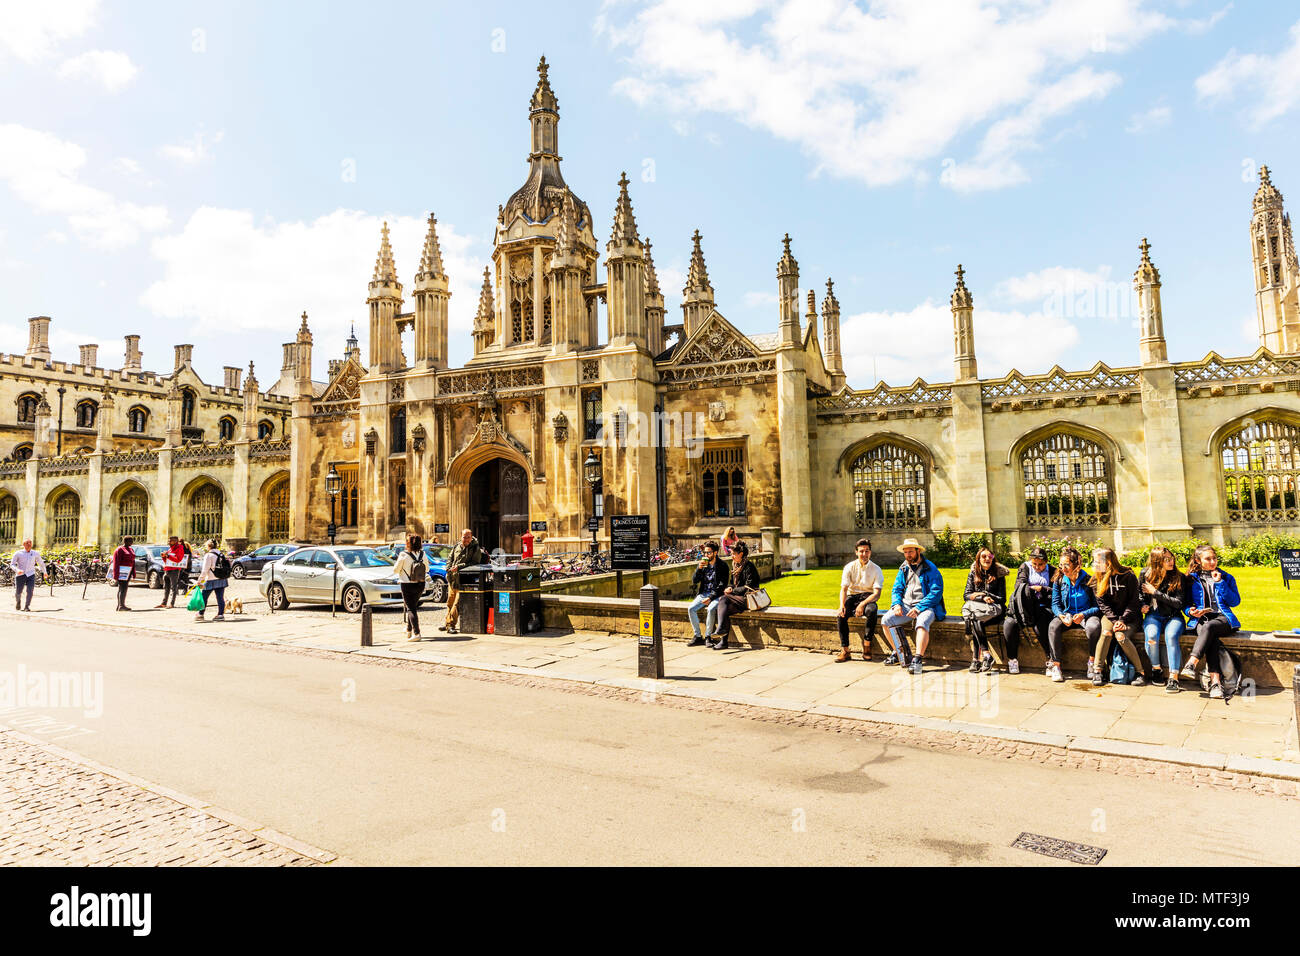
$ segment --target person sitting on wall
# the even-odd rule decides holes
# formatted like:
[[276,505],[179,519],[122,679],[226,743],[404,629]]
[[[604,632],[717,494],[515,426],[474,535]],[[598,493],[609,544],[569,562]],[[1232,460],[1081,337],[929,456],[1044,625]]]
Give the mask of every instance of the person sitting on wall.
[[842,573],[837,621],[841,650],[836,662],[850,661],[848,617],[852,616],[861,619],[865,618],[865,627],[862,639],[863,661],[871,661],[870,643],[876,627],[878,612],[877,602],[883,589],[883,571],[871,559],[871,541],[863,537],[857,543],[855,549],[857,557],[845,566]]
[[1162,674],[1160,648],[1162,637],[1166,648],[1168,667],[1165,687],[1166,693],[1178,693],[1181,689],[1178,678],[1181,662],[1180,639],[1184,632],[1185,577],[1179,572],[1175,555],[1165,547],[1154,547],[1150,554],[1148,564],[1140,576],[1142,608],[1144,616],[1142,625],[1146,641],[1146,651],[1152,667],[1152,684],[1159,683]]
[[[894,653],[885,661],[886,665],[901,663],[910,668],[913,674],[922,674],[923,658],[929,642],[929,632],[934,623],[945,619],[942,576],[934,564],[923,557],[924,547],[915,539],[908,537],[898,549],[905,558],[897,573],[892,591],[893,605],[881,623],[894,648]],[[917,648],[915,656],[910,656],[902,628],[908,623],[915,623]]]
[[1039,642],[1050,659],[1048,630],[1052,614],[1052,579],[1055,570],[1048,560],[1045,550],[1041,547],[1034,547],[1026,561],[1021,564],[1011,600],[1008,606],[1009,612],[1003,622],[1003,634],[1007,649],[1007,674],[1020,674],[1018,655],[1022,628],[1033,627]]
[[[1054,682],[1064,682],[1061,670],[1065,631],[1073,627],[1083,628],[1089,649],[1093,648],[1100,636],[1102,624],[1101,615],[1089,574],[1082,567],[1081,555],[1077,549],[1067,546],[1061,551],[1060,566],[1052,578],[1051,604],[1052,618],[1046,630],[1047,676]],[[1088,679],[1094,675],[1090,658]]]
[[460,593],[460,570],[466,566],[481,564],[486,561],[486,556],[469,529],[463,529],[459,542],[453,548],[447,558],[446,571],[449,589],[445,621],[437,630],[457,634],[458,619],[458,605]]
[[1148,681],[1137,647],[1137,641],[1131,638],[1140,632],[1142,620],[1141,603],[1141,590],[1136,575],[1129,569],[1121,565],[1112,549],[1103,548],[1093,551],[1094,587],[1101,615],[1101,635],[1096,648],[1092,682],[1095,687],[1105,685],[1112,635],[1135,668],[1136,674],[1132,682],[1133,686],[1144,686]]
[[720,540],[721,553],[724,558],[730,558],[734,547],[740,539],[734,526],[729,526],[721,537]]
[[687,613],[695,636],[686,646],[703,646],[706,642],[700,631],[699,614],[701,609],[706,610],[706,616],[704,633],[711,635],[715,629],[720,601],[728,584],[728,571],[725,563],[718,557],[719,545],[711,540],[703,545],[705,554],[694,573],[692,585],[697,596],[688,607]]
[[998,562],[992,550],[981,546],[972,564],[965,587],[962,614],[972,653],[969,671],[989,673],[995,669],[985,630],[986,625],[1000,626],[1006,615],[1006,579],[1010,570]]
[[1232,609],[1241,603],[1234,576],[1218,567],[1218,553],[1211,545],[1202,545],[1194,552],[1195,571],[1188,571],[1186,589],[1187,627],[1196,631],[1196,641],[1181,676],[1195,680],[1198,661],[1205,661],[1210,681],[1209,698],[1227,700],[1221,681],[1221,638],[1237,631],[1241,624]]
[[758,590],[760,586],[759,572],[753,562],[748,559],[748,546],[742,541],[738,541],[732,548],[732,567],[729,578],[729,584],[725,589],[718,605],[717,630],[713,636],[718,640],[708,645],[714,649],[727,649],[729,645],[730,618],[745,611],[748,607],[746,596],[751,590]]

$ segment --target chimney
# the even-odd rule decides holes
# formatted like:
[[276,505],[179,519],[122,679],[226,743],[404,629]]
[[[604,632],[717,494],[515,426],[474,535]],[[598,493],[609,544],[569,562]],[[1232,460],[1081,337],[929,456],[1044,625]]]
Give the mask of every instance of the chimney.
[[242,369],[238,367],[225,366],[224,369],[224,384],[226,388],[238,391],[240,388],[242,373]]
[[96,367],[97,363],[97,344],[88,344],[79,346],[80,352],[80,363],[83,367],[90,368]]
[[288,343],[283,343],[283,351],[282,372],[295,369],[297,365],[297,342],[290,342]]
[[190,362],[193,348],[192,344],[181,344],[175,346],[175,361],[174,370],[180,370],[182,366]]
[[141,361],[142,357],[139,347],[140,335],[126,335],[125,340],[125,354],[123,372],[139,373],[142,369]]
[[49,362],[51,356],[48,340],[48,333],[51,320],[48,316],[29,317],[29,344],[25,356],[34,360]]

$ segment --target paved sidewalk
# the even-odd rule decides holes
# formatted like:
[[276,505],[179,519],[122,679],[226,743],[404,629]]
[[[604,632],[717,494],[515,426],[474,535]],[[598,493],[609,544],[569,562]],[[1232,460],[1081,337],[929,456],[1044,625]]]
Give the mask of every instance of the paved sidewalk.
[[[972,675],[962,667],[934,667],[918,678],[877,662],[834,663],[831,655],[779,649],[736,649],[720,652],[669,641],[665,646],[666,680],[645,682],[636,677],[637,642],[629,636],[590,633],[537,635],[526,637],[440,635],[436,628],[444,613],[440,606],[420,613],[425,641],[406,642],[401,611],[387,610],[374,614],[374,647],[359,647],[359,617],[316,607],[297,608],[271,615],[252,582],[234,582],[230,593],[245,597],[247,612],[222,622],[194,623],[193,615],[179,610],[116,612],[107,588],[83,601],[78,588],[39,592],[30,616],[173,634],[194,635],[504,671],[636,689],[648,695],[669,694],[969,733],[991,734],[1027,742],[1300,779],[1294,703],[1289,689],[1253,690],[1225,702],[1212,700],[1187,681],[1181,694],[1168,695],[1162,686],[1095,688],[1080,676],[1055,685],[1038,672],[1015,675]],[[156,604],[156,593],[133,588],[129,604]],[[27,618],[6,609],[0,618]]]

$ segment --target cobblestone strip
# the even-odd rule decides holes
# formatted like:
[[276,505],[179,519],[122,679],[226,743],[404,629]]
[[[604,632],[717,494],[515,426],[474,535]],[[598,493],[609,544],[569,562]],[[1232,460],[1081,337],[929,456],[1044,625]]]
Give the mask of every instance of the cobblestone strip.
[[342,859],[187,796],[114,770],[13,730],[0,732],[0,865],[73,866],[197,866],[220,865],[307,866],[345,863]]

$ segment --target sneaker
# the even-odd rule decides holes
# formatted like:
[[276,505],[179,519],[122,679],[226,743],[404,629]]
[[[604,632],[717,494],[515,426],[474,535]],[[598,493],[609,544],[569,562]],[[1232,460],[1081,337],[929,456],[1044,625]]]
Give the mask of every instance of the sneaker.
[[1172,694],[1181,692],[1181,687],[1176,678],[1170,677],[1165,684],[1165,692]]
[[1065,681],[1059,663],[1054,663],[1051,669],[1050,678],[1052,682],[1060,683]]
[[1045,676],[1050,679],[1052,675],[1053,669],[1053,663],[1050,661],[1048,661],[1045,666]]
[[1196,667],[1189,663],[1183,667],[1179,673],[1179,676],[1186,679],[1194,681],[1196,680]]
[[981,663],[979,659],[975,659],[971,661],[968,669],[970,673],[978,673],[981,667]]
[[691,641],[688,642],[686,646],[690,647],[703,646],[705,642],[702,636],[698,634],[696,634]]
[[1132,682],[1132,686],[1139,687],[1146,686],[1148,682],[1143,674],[1137,674]]
[[990,655],[984,657],[981,663],[981,673],[994,673],[996,670],[992,656]]
[[224,621],[225,619],[223,614],[217,614],[213,619],[214,622]]
[[1097,676],[1097,672],[1095,662],[1094,660],[1090,658],[1087,663],[1087,672],[1086,679],[1091,680]]
[[1153,665],[1150,677],[1150,682],[1152,685],[1161,684],[1166,682],[1163,676],[1163,667]]
[[1007,673],[1011,675],[1017,675],[1020,673],[1020,669],[1018,659],[1013,658],[1007,661]]
[[195,621],[199,622],[203,622],[205,619],[203,614],[201,613],[195,615]]
[[1105,680],[1103,676],[1098,672],[1094,672],[1092,679],[1092,685],[1096,687],[1104,686]]
[[897,652],[889,654],[882,663],[886,666],[894,666],[900,664]]
[[918,654],[913,656],[911,663],[911,673],[914,675],[921,675],[923,670],[923,660],[922,656]]
[[1211,685],[1209,692],[1209,698],[1214,699],[1221,700],[1225,699],[1224,691],[1221,683],[1216,683]]

